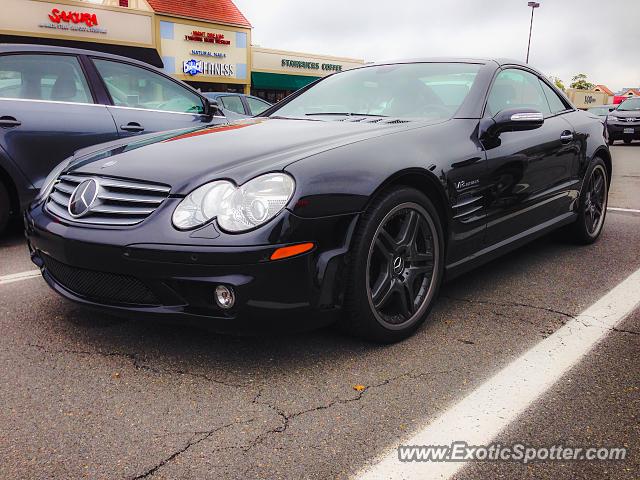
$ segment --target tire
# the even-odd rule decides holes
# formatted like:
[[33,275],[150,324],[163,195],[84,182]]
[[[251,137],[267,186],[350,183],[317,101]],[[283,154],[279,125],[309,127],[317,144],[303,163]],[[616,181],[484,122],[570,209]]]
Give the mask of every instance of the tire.
[[409,337],[424,323],[435,301],[442,280],[444,268],[444,239],[441,221],[433,204],[425,195],[413,188],[403,187],[385,192],[372,202],[361,218],[357,227],[349,260],[345,306],[346,315],[340,325],[346,331],[361,338],[379,343],[394,343]]
[[608,144],[609,146],[613,146],[615,141],[613,138],[609,138],[608,140]]
[[630,138],[624,138],[623,140],[625,144],[630,144],[632,143],[632,139]]
[[[571,236],[574,241],[581,244],[590,244],[595,242],[601,234],[605,221],[607,208],[609,180],[607,170],[604,161],[600,158],[596,157],[588,169],[584,179],[581,193],[579,198],[578,211],[578,218],[570,227]],[[596,177],[602,178],[602,196],[600,206],[597,205],[596,197],[599,193],[592,192],[596,187],[594,184]],[[599,216],[595,225],[591,214],[597,215],[599,209]]]
[[10,211],[11,207],[9,194],[7,188],[1,180],[0,182],[0,235],[4,232],[8,223],[10,216]]

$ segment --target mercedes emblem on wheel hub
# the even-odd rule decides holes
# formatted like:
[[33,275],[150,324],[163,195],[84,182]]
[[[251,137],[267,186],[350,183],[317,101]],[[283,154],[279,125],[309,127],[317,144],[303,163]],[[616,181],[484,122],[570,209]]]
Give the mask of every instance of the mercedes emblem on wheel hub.
[[399,274],[404,270],[404,261],[402,257],[399,256],[394,259],[393,264],[394,273]]

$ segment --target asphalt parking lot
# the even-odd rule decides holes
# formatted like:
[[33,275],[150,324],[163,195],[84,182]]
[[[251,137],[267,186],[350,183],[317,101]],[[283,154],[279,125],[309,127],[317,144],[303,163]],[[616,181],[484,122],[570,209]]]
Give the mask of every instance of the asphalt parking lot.
[[[640,211],[640,177],[640,143],[613,146],[614,174],[605,229],[599,242],[589,247],[576,247],[555,236],[546,237],[445,285],[428,324],[404,343],[381,347],[347,338],[330,329],[301,334],[254,338],[222,336],[191,328],[120,319],[82,309],[57,297],[39,276],[14,276],[33,269],[18,224],[0,244],[0,427],[0,478],[123,478],[244,479],[255,478],[350,478],[383,453],[446,411],[513,360],[554,333],[640,268]],[[626,446],[630,451],[624,462],[539,462],[525,466],[514,463],[481,462],[467,465],[455,474],[455,479],[490,478],[597,478],[634,479],[640,470],[640,311],[639,307],[614,328],[564,376],[497,435],[502,443]]]

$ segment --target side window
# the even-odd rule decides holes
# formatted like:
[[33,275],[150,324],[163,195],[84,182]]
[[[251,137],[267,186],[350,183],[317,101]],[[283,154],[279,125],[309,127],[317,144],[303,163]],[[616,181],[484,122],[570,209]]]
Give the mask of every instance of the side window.
[[490,114],[494,115],[505,109],[518,108],[531,108],[539,111],[545,115],[549,115],[550,111],[549,106],[537,76],[523,70],[515,69],[510,69],[502,71],[498,74],[490,92],[487,104],[487,109]]
[[233,95],[228,96],[223,96],[219,97],[220,102],[221,101],[224,108],[232,111],[239,114],[245,115],[244,106],[240,97]]
[[52,55],[30,54],[28,55],[10,55],[0,56],[0,98],[7,98],[61,101],[75,103],[94,103],[85,77],[77,57],[64,55]]
[[152,71],[139,67],[114,61],[98,59],[92,59],[111,96],[115,106],[160,110],[172,112],[203,114],[204,110],[203,102],[199,96],[167,78]]
[[258,115],[265,111],[265,110],[271,106],[268,103],[258,99],[251,97],[246,98],[252,115]]
[[550,109],[552,114],[555,114],[567,110],[568,107],[565,104],[555,91],[551,88],[544,82],[540,81],[545,95],[548,101]]

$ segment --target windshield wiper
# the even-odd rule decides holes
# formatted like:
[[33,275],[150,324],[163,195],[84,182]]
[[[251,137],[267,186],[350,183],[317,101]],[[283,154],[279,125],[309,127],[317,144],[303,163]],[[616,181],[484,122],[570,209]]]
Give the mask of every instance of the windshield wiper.
[[311,113],[306,113],[303,115],[309,116],[324,115],[347,116],[357,116],[378,117],[388,117],[387,115],[375,114],[360,113],[346,112],[313,112]]

